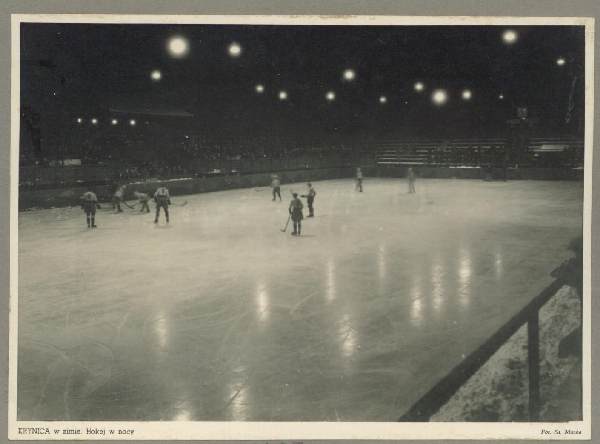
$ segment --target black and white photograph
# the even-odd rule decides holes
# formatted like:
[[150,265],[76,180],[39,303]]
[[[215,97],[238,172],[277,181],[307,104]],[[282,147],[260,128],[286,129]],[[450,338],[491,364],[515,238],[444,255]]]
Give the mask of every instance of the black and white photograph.
[[410,437],[452,438],[454,424],[465,424],[463,437],[505,436],[518,438],[589,439],[591,144],[593,87],[593,18],[318,17],[13,15],[12,165],[14,240],[11,295],[10,431],[12,439],[266,439],[269,435],[283,439]]

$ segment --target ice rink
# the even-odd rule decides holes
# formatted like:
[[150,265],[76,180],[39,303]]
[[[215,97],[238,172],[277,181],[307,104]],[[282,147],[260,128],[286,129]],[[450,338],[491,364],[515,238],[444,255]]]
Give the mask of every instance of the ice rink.
[[408,194],[404,179],[365,179],[365,192],[357,193],[351,180],[316,181],[315,219],[304,219],[302,238],[280,232],[286,220],[291,189],[305,193],[305,184],[282,185],[283,203],[272,201],[269,189],[246,189],[173,197],[171,224],[153,225],[153,215],[126,209],[120,215],[104,209],[97,213],[98,229],[86,229],[84,213],[78,208],[27,211],[19,214],[19,286],[18,419],[23,420],[84,420],[395,421],[426,392],[551,281],[550,272],[571,254],[566,248],[569,240],[581,233],[583,186],[579,182],[440,180],[417,180],[417,194]]

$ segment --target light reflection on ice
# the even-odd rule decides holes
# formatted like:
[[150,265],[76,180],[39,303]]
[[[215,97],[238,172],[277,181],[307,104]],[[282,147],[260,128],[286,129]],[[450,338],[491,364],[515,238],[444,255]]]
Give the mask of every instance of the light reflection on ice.
[[353,355],[355,351],[358,344],[358,339],[356,334],[356,330],[353,328],[349,314],[345,313],[340,322],[339,331],[339,335],[341,342],[342,352],[345,357],[349,357]]
[[229,407],[230,412],[232,420],[237,421],[246,421],[248,418],[248,410],[247,387],[242,383],[237,383],[229,386],[228,396],[230,400]]
[[261,322],[265,322],[268,320],[270,312],[270,305],[269,296],[266,284],[263,280],[260,280],[257,286],[256,293],[256,301],[257,311],[258,317]]
[[501,252],[496,252],[494,256],[494,264],[495,276],[497,280],[498,280],[502,279],[504,270],[503,267],[503,256]]
[[168,325],[165,313],[164,312],[160,312],[157,318],[154,323],[154,330],[157,338],[157,342],[160,349],[164,349],[167,345],[168,341]]
[[410,319],[414,325],[421,325],[423,320],[423,300],[421,288],[421,283],[420,279],[417,275],[413,280],[410,293],[411,306],[410,313]]
[[192,415],[191,411],[192,409],[190,401],[184,401],[179,403],[175,406],[176,414],[172,419],[174,421],[192,421]]
[[327,279],[326,298],[329,303],[334,300],[336,296],[335,275],[335,263],[333,258],[329,258],[327,264]]
[[464,248],[460,248],[459,255],[459,268],[458,272],[459,284],[459,301],[462,306],[465,306],[469,304],[470,295],[471,289],[471,283],[472,267],[470,254],[469,250],[463,247]]
[[432,305],[435,312],[439,312],[444,301],[444,283],[443,281],[445,272],[444,271],[444,267],[438,254],[433,261],[431,273],[432,293]]

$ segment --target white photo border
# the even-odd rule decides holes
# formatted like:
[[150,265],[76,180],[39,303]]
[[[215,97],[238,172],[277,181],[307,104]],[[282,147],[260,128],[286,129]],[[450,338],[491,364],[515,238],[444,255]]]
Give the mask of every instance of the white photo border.
[[[12,14],[11,19],[11,84],[10,209],[10,281],[8,438],[12,440],[70,440],[84,438],[80,436],[54,434],[54,430],[97,428],[108,430],[133,430],[133,435],[84,435],[86,440],[208,440],[299,440],[332,439],[356,440],[363,439],[528,439],[561,440],[568,439],[591,440],[591,233],[594,102],[594,34],[595,18],[589,17],[394,16],[343,15],[339,16],[287,15],[153,15],[89,14]],[[171,422],[149,421],[145,422],[69,421],[17,421],[18,290],[18,211],[20,96],[20,23],[154,24],[274,25],[415,26],[453,25],[460,26],[536,26],[567,25],[585,27],[585,105],[583,231],[584,244],[583,255],[584,272],[583,287],[583,306],[582,407],[583,420],[564,423],[479,423],[455,422],[439,423],[365,422]],[[562,429],[566,427],[582,432],[574,435],[541,435],[541,429]],[[33,428],[48,429],[50,434],[19,434],[19,428]]]

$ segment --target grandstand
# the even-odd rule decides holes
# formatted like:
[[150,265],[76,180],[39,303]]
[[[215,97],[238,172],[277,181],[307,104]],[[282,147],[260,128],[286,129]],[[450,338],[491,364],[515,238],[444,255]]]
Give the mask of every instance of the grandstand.
[[[514,149],[506,139],[494,138],[492,139],[468,139],[446,140],[386,140],[377,144],[375,157],[377,165],[390,166],[428,166],[451,167],[481,167],[491,164],[501,164],[509,160],[504,161],[504,157],[509,155]],[[564,167],[581,168],[583,164],[583,140],[567,136],[550,138],[534,138],[530,139],[520,162],[521,167],[543,166],[548,167]],[[513,162],[511,166],[517,166]]]

